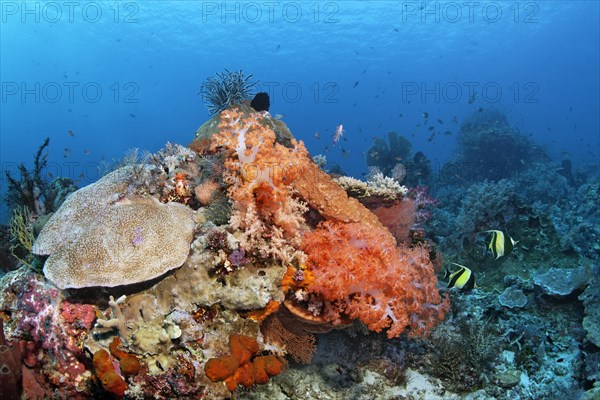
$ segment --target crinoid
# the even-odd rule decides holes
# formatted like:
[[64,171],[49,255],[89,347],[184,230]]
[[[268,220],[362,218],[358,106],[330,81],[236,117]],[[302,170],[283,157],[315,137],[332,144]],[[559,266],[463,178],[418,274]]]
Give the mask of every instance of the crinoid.
[[245,76],[242,70],[233,72],[225,69],[224,72],[218,73],[214,76],[209,77],[202,85],[199,94],[206,103],[210,114],[213,115],[227,108],[232,105],[251,98],[251,91],[258,82],[251,80],[252,74]]

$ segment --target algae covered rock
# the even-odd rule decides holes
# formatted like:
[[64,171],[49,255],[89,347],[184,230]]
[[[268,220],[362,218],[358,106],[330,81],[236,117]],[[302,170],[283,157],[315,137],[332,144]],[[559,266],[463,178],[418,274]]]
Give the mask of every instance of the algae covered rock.
[[181,266],[187,258],[194,231],[193,211],[184,205],[176,203],[163,204],[153,197],[128,193],[135,167],[125,167],[112,172],[98,181],[71,194],[43,228],[33,246],[33,254],[49,255],[44,267],[44,275],[61,289],[97,286],[111,287],[142,282],[159,276],[170,270]]
[[600,299],[600,278],[598,274],[600,273],[600,266],[598,264],[592,268],[592,276],[585,290],[578,298],[583,302],[585,312],[585,316],[583,320],[583,326],[587,334],[586,336],[588,340],[596,346],[600,347],[600,307],[598,307]]
[[534,278],[534,283],[541,288],[544,294],[555,297],[565,297],[570,295],[576,291],[583,289],[590,276],[590,272],[588,268],[584,266],[579,266],[579,267],[572,269],[555,268],[555,267],[550,268],[546,273],[536,275]]
[[526,305],[528,300],[523,291],[514,286],[505,289],[503,293],[498,296],[498,300],[501,305],[510,308],[522,308]]

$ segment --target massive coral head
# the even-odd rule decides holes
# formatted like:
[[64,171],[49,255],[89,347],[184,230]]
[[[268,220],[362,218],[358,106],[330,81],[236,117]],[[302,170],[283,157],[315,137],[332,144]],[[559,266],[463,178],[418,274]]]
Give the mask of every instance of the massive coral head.
[[424,335],[438,322],[442,319],[448,307],[447,300],[442,300],[436,287],[437,281],[427,251],[421,248],[397,247],[387,231],[361,223],[342,223],[326,221],[319,224],[316,229],[305,234],[303,240],[303,250],[308,254],[308,264],[316,279],[308,290],[324,299],[323,316],[334,323],[342,323],[343,318],[360,319],[369,329],[378,332],[386,328],[388,337],[396,337],[406,330],[412,335]]

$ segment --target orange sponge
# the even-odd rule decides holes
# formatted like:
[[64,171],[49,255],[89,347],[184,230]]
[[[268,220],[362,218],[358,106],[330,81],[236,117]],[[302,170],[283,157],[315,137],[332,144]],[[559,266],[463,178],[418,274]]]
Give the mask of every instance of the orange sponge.
[[102,349],[94,353],[93,359],[93,363],[96,375],[100,381],[105,390],[119,397],[123,397],[124,393],[127,388],[127,384],[121,376],[117,374],[110,358],[109,354],[106,350]]
[[239,362],[234,356],[231,355],[222,357],[209,359],[205,365],[205,373],[209,379],[210,379],[214,382],[217,382],[225,380],[229,377],[234,375],[239,366]]
[[119,337],[116,337],[110,345],[109,348],[111,354],[119,360],[119,364],[122,372],[125,376],[129,376],[134,375],[138,373],[142,370],[142,366],[136,356],[132,354],[126,352],[119,348],[121,341]]
[[205,366],[205,375],[214,382],[225,381],[227,388],[231,391],[235,390],[239,384],[249,388],[256,384],[266,384],[270,377],[277,375],[283,371],[287,365],[285,359],[272,355],[256,356],[259,350],[259,346],[255,339],[251,337],[237,334],[231,334],[229,341],[230,354],[225,356],[209,359]]

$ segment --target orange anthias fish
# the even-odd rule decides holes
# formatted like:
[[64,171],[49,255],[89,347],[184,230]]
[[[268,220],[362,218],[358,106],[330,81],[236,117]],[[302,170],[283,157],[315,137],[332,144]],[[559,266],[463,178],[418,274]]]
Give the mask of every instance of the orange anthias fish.
[[344,125],[340,124],[337,126],[332,139],[333,146],[335,146],[339,141],[342,137],[344,132],[343,126]]

